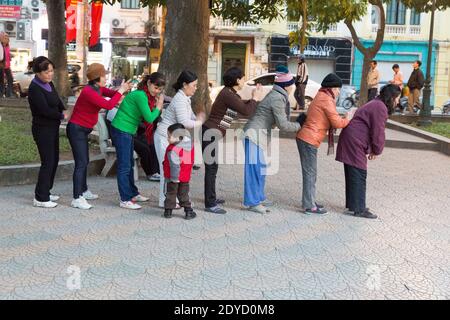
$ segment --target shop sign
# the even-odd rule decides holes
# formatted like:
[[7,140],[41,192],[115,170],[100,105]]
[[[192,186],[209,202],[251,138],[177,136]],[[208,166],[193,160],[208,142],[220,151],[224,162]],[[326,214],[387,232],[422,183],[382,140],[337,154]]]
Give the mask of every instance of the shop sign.
[[19,19],[20,19],[21,15],[21,8],[20,6],[0,5],[0,18]]
[[[314,57],[321,58],[319,57],[326,58],[334,58],[335,56],[336,47],[328,45],[314,45],[310,44],[308,45],[307,45],[304,51],[305,56]],[[300,55],[300,51],[298,46],[291,48],[291,53],[296,56]]]

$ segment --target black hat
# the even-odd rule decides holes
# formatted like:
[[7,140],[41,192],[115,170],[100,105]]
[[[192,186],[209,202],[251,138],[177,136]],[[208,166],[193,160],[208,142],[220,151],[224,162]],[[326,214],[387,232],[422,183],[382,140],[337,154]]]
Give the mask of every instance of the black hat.
[[341,88],[343,84],[342,85],[342,80],[335,74],[334,73],[330,73],[324,78],[321,84],[322,87],[327,88]]

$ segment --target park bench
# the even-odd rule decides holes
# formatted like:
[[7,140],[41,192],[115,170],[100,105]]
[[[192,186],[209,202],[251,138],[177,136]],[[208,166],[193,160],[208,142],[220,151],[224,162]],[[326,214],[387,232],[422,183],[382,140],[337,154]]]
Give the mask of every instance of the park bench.
[[[116,150],[112,143],[109,133],[105,118],[106,114],[104,112],[100,112],[98,122],[96,126],[96,130],[99,136],[99,143],[100,151],[105,157],[105,165],[102,170],[101,175],[105,177],[110,174],[117,161]],[[135,162],[134,167],[134,178],[136,182],[139,176],[138,173],[138,155],[134,151],[133,156]]]

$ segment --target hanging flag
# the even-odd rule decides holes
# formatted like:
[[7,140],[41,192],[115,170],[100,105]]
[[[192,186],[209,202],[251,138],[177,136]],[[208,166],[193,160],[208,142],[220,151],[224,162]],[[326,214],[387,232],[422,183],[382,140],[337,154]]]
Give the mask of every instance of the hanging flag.
[[102,17],[103,4],[101,0],[97,0],[92,3],[91,8],[91,30],[89,46],[90,47],[96,46],[99,41],[100,33],[100,28]]
[[66,43],[69,43],[76,40],[77,28],[77,8],[78,2],[82,1],[80,0],[66,0]]

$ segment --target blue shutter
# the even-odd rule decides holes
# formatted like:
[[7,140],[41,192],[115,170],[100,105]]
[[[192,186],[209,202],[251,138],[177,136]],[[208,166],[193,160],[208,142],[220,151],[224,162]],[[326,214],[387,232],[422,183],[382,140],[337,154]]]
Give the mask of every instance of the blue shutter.
[[416,12],[415,9],[411,9],[410,24],[411,25],[420,25],[420,12]]
[[386,24],[395,24],[395,16],[397,4],[397,0],[392,0],[392,1],[388,3],[387,8],[386,20]]
[[404,4],[400,1],[399,2],[398,11],[398,15],[397,24],[401,25],[405,25],[406,19],[406,8]]

